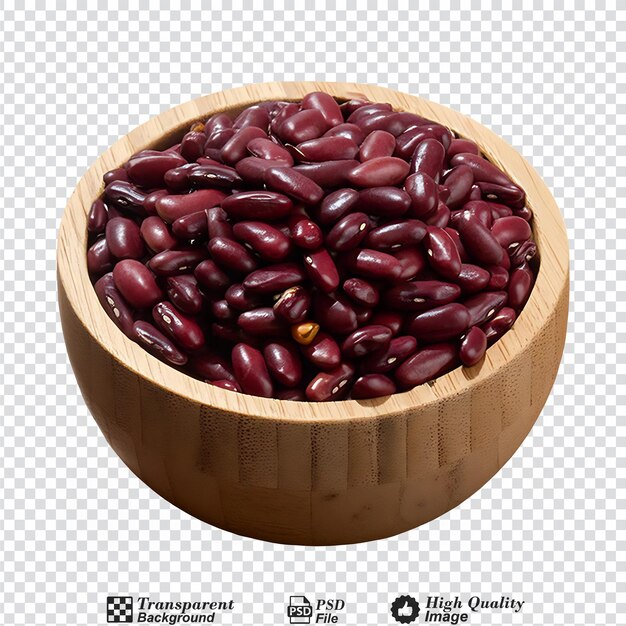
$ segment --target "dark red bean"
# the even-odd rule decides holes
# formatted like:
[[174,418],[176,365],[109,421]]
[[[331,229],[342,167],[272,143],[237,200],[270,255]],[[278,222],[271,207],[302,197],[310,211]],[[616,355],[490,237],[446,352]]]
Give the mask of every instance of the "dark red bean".
[[251,127],[256,127],[266,132],[268,128],[270,120],[268,110],[264,107],[262,107],[258,106],[252,106],[245,109],[236,117],[233,123],[233,128],[240,129]]
[[247,274],[256,269],[258,264],[256,260],[245,247],[232,239],[217,237],[211,239],[207,246],[211,257],[221,269],[227,272],[233,272],[243,274]]
[[145,254],[145,248],[140,235],[140,230],[136,223],[129,219],[121,217],[115,217],[107,222],[105,231],[107,244],[110,252],[116,259],[139,259]]
[[152,307],[163,298],[163,293],[158,285],[152,272],[142,263],[133,259],[126,259],[118,262],[113,270],[113,276],[116,287],[128,303],[132,306],[139,309]]
[[429,124],[409,129],[397,137],[396,149],[393,155],[406,160],[410,160],[414,154],[418,145],[427,139],[434,139],[440,142],[445,148],[449,146],[452,135],[448,129],[438,124]]
[[217,130],[222,130],[225,128],[232,128],[233,122],[230,116],[225,113],[216,113],[213,115],[204,123],[204,134],[208,136]]
[[409,112],[380,112],[354,122],[358,125],[367,133],[377,130],[383,130],[388,132],[395,136],[398,136],[414,126],[425,125],[431,121]]
[[343,289],[347,296],[357,305],[370,308],[376,306],[379,300],[379,293],[377,288],[367,281],[357,278],[349,278],[343,284]]
[[401,283],[393,286],[385,293],[384,300],[385,304],[391,308],[406,311],[423,311],[444,305],[452,302],[460,296],[461,290],[458,285],[439,281],[426,280]]
[[282,292],[286,289],[297,285],[304,281],[306,277],[304,270],[301,265],[294,263],[286,263],[267,266],[252,272],[244,279],[243,284],[245,290],[249,293],[255,295],[260,295],[278,293]]
[[368,399],[381,397],[390,395],[396,393],[396,385],[391,379],[381,374],[368,374],[357,379],[352,387],[351,396],[354,399]]
[[228,380],[218,380],[216,381],[206,381],[211,385],[222,388],[227,390],[241,393],[241,387],[235,382]]
[[[167,188],[167,191],[173,194],[179,194],[188,192],[191,186],[189,175],[193,170],[199,167],[195,161],[167,171],[164,176],[164,182]],[[156,201],[155,203],[155,210],[156,208]]]
[[228,220],[228,216],[222,208],[217,206],[205,210],[207,222],[208,238],[222,237],[229,238],[233,238],[233,228]]
[[198,288],[197,280],[194,275],[183,275],[168,277],[167,282],[167,292],[171,302],[181,311],[188,314],[193,315],[199,314],[203,307],[203,298],[201,293]]
[[411,160],[410,169],[411,174],[419,172],[423,173],[431,177],[435,182],[439,181],[440,173],[442,169],[445,156],[445,148],[440,142],[432,138],[428,138],[419,143],[416,148]]
[[487,347],[487,338],[484,332],[478,327],[474,325],[468,332],[461,341],[459,356],[462,364],[468,367],[475,365],[484,357]]
[[295,200],[308,205],[317,204],[322,198],[324,194],[323,189],[310,179],[292,168],[274,167],[265,171],[265,182],[268,188],[284,193]]
[[368,116],[377,114],[381,112],[392,112],[392,107],[390,103],[372,103],[366,102],[364,105],[360,106],[350,113],[347,118],[347,122],[351,123],[355,123],[363,119]]
[[360,191],[357,206],[360,211],[369,215],[381,216],[387,218],[396,218],[405,214],[409,209],[411,205],[411,197],[404,191],[395,187],[380,186],[367,189]]
[[343,123],[343,116],[338,104],[332,96],[324,92],[311,92],[304,96],[301,103],[302,110],[314,109],[320,112],[326,124],[330,127]]
[[183,216],[205,210],[215,206],[224,200],[226,196],[222,191],[211,189],[202,189],[189,194],[179,195],[169,195],[161,197],[156,201],[156,210],[158,214],[165,222],[170,223]]
[[475,217],[484,226],[489,229],[491,228],[493,222],[491,206],[492,204],[481,200],[469,201],[464,204],[462,210],[455,211],[451,216],[451,222],[453,227],[457,228],[459,222],[470,217]]
[[386,350],[392,337],[392,332],[387,326],[381,325],[364,326],[351,333],[343,342],[341,347],[343,355],[349,358],[355,358],[362,357],[378,350]]
[[358,212],[356,213],[351,213],[342,218],[335,224],[326,237],[326,245],[331,249],[335,251],[347,251],[357,247],[366,236],[369,230],[370,224],[369,218],[363,213]]
[[305,391],[306,397],[309,401],[316,402],[339,400],[346,396],[349,391],[351,382],[354,377],[354,367],[347,363],[343,363],[331,371],[318,373],[310,382]]
[[228,362],[223,358],[212,352],[208,351],[200,354],[191,355],[189,359],[189,364],[192,371],[199,377],[203,379],[212,381],[221,380],[226,380],[235,381],[234,375]]
[[304,162],[320,162],[330,160],[354,159],[359,151],[359,146],[351,139],[340,136],[332,136],[330,137],[320,137],[303,142],[297,145],[298,159]]
[[409,166],[404,160],[390,156],[385,157],[377,157],[356,166],[347,174],[348,181],[358,187],[366,188],[375,187],[384,187],[398,184],[403,181],[409,172]]
[[494,317],[482,325],[481,328],[484,332],[488,342],[492,343],[498,339],[510,329],[515,321],[517,314],[511,307],[502,307]]
[[115,181],[129,181],[127,170],[123,167],[111,170],[107,172],[103,175],[103,181],[105,186]]
[[426,279],[430,271],[427,267],[427,262],[424,254],[418,247],[407,247],[394,252],[393,255],[400,265],[401,270],[397,281],[409,281],[417,278]]
[[457,337],[467,330],[470,325],[470,313],[464,305],[456,302],[452,302],[417,314],[408,324],[407,331],[421,341],[430,343],[447,340]]
[[531,220],[533,216],[533,212],[529,207],[525,206],[519,207],[519,206],[513,209],[513,214],[527,221]]
[[221,148],[220,156],[222,161],[228,165],[233,165],[238,161],[242,159],[248,155],[247,150],[247,144],[255,138],[266,138],[267,134],[260,128],[254,126],[250,126],[236,131]]
[[342,260],[349,272],[366,278],[370,278],[378,280],[397,280],[402,272],[402,268],[400,263],[395,257],[380,251],[369,249],[356,249],[343,254]]
[[450,279],[454,279],[459,275],[461,268],[461,259],[455,244],[449,234],[441,228],[434,226],[427,226],[427,234],[424,240],[426,250],[429,262],[435,271],[445,278]]
[[519,245],[523,242],[529,239],[532,235],[531,229],[527,221],[520,217],[514,216],[504,217],[495,220],[491,228],[491,232],[494,237],[503,248],[507,248],[514,244]]
[[482,198],[489,201],[493,201],[507,205],[515,209],[519,209],[523,207],[525,200],[525,192],[518,187],[507,187],[485,182],[478,182],[477,185],[481,192]]
[[459,274],[454,280],[459,286],[464,294],[470,294],[477,293],[487,288],[491,279],[491,274],[487,269],[473,264],[463,263]]
[[237,322],[243,331],[254,336],[273,336],[286,334],[287,328],[283,321],[277,318],[272,307],[261,307],[243,312],[239,315]]
[[368,355],[360,361],[361,365],[361,370],[366,373],[386,373],[395,369],[407,358],[416,351],[418,343],[415,337],[408,335],[392,338],[387,348]]
[[152,154],[137,155],[129,160],[126,169],[129,178],[132,182],[141,186],[147,189],[158,187],[162,187],[164,183],[164,176],[167,171],[183,165],[187,162],[184,157],[174,152],[157,152]]
[[401,388],[408,389],[434,379],[454,369],[458,364],[458,350],[455,344],[449,343],[439,343],[427,346],[419,350],[400,365],[395,373],[395,380]]
[[361,128],[354,124],[348,123],[342,123],[328,130],[322,137],[344,137],[353,141],[358,146],[363,142],[365,135]]
[[268,138],[256,138],[247,143],[247,150],[253,157],[257,157],[266,160],[280,161],[289,166],[293,165],[294,161],[289,151]]
[[166,336],[159,331],[155,326],[146,321],[138,320],[133,325],[131,338],[147,351],[157,358],[169,364],[176,366],[180,366],[186,364],[188,360],[187,355],[179,350],[177,346]]
[[436,226],[443,229],[447,227],[450,220],[451,210],[441,201],[440,201],[437,208],[434,212],[429,215],[424,217],[424,223],[429,226]]
[[487,288],[490,290],[503,290],[507,288],[509,280],[509,273],[504,267],[500,266],[490,266],[487,268],[490,274],[490,279]]
[[338,297],[334,297],[324,293],[316,293],[314,301],[314,318],[319,325],[331,334],[338,335],[346,335],[356,330],[358,324],[356,314],[354,310],[344,298]]
[[222,293],[226,290],[231,283],[231,281],[227,274],[222,271],[212,260],[208,259],[200,262],[194,269],[194,276],[200,284],[211,292]]
[[341,351],[339,346],[333,337],[323,331],[319,331],[311,343],[300,348],[303,355],[312,365],[321,370],[327,371],[335,369],[341,362]]
[[106,207],[101,199],[97,199],[92,204],[87,219],[87,229],[90,234],[95,235],[102,234],[105,230],[106,224],[109,218]]
[[444,229],[450,236],[454,242],[457,249],[462,262],[464,263],[468,261],[468,256],[466,251],[460,238],[458,231],[453,228],[449,227],[445,227]]
[[407,246],[419,244],[426,235],[426,226],[422,221],[414,219],[404,219],[390,222],[374,229],[369,232],[365,242],[368,247],[376,250],[387,251]]
[[288,103],[282,107],[274,117],[270,123],[270,132],[275,135],[282,124],[286,119],[298,113],[300,109],[300,105],[297,103]]
[[231,356],[234,373],[237,381],[244,393],[264,397],[272,397],[273,393],[273,386],[265,361],[261,352],[249,345],[244,343],[238,343],[232,350]]
[[469,201],[478,201],[482,199],[482,192],[479,186],[475,183],[474,185],[473,183],[469,196]]
[[411,200],[410,212],[412,216],[421,219],[429,215],[438,208],[439,200],[439,191],[438,186],[432,178],[423,172],[418,172],[407,177],[404,183],[404,188]]
[[293,210],[293,204],[292,200],[283,194],[269,191],[246,191],[225,198],[221,203],[222,209],[231,217],[235,219],[242,220],[254,219],[259,220],[271,220],[280,219],[287,216]]
[[480,155],[480,149],[475,143],[470,140],[464,139],[458,138],[460,139],[453,139],[450,144],[447,150],[447,155],[448,159],[452,159],[456,155],[462,153],[467,153],[476,155]]
[[232,231],[235,238],[241,242],[245,243],[255,252],[264,259],[270,261],[279,261],[287,257],[292,247],[289,238],[276,228],[263,222],[251,221],[238,222],[233,226]]
[[533,273],[525,264],[514,269],[511,274],[508,287],[508,304],[514,309],[519,312],[525,305],[529,297],[533,285],[534,279]]
[[248,311],[257,308],[261,306],[261,299],[248,293],[241,283],[235,283],[226,289],[224,296],[230,306],[238,311]]
[[507,217],[513,215],[513,211],[510,207],[493,202],[489,202],[488,206],[490,207],[492,216],[492,222],[502,217]]
[[358,202],[360,193],[355,190],[351,189],[340,189],[328,194],[323,200],[318,212],[318,218],[322,225],[329,225],[335,223],[355,208]]
[[255,157],[247,157],[237,162],[235,166],[236,171],[242,179],[248,183],[263,186],[265,183],[265,172],[269,169],[276,167],[289,167],[291,163],[283,160],[272,160]]
[[231,190],[234,187],[241,185],[243,181],[235,169],[226,165],[218,164],[213,164],[204,166],[198,166],[188,173],[188,179],[190,184],[195,188],[214,188]]
[[456,223],[456,227],[459,233],[464,246],[470,256],[481,264],[488,265],[498,265],[501,261],[504,254],[504,250],[493,235],[488,228],[483,225],[478,219],[469,214],[464,213]]
[[457,208],[467,201],[474,181],[472,169],[465,165],[459,165],[449,171],[442,180],[449,191],[449,195],[445,203],[451,209]]
[[216,300],[211,302],[211,312],[214,318],[220,322],[231,322],[236,321],[238,314],[228,303],[226,299]]
[[124,213],[131,213],[143,217],[145,216],[144,204],[146,197],[145,193],[127,181],[116,180],[107,185],[104,191],[104,197],[110,212],[111,208],[116,208]]
[[317,184],[324,189],[335,189],[348,185],[348,175],[359,163],[357,160],[345,160],[336,160],[317,163],[311,163],[296,165],[294,169],[311,179]]
[[205,211],[189,214],[175,220],[172,224],[172,232],[178,239],[191,240],[198,238],[206,237],[208,233],[207,215]]
[[316,287],[327,293],[334,291],[338,287],[340,280],[337,268],[332,258],[326,249],[320,248],[319,250],[305,254],[304,259],[304,266],[309,277]]
[[277,130],[277,134],[284,142],[296,145],[308,140],[320,137],[328,130],[330,126],[326,121],[320,111],[316,109],[306,109],[294,114],[286,119]]
[[307,319],[309,313],[311,302],[310,296],[306,290],[300,286],[296,286],[285,290],[274,304],[273,308],[276,316],[291,325],[303,322]]
[[396,146],[396,139],[394,135],[383,130],[378,130],[371,133],[364,139],[360,147],[358,159],[362,162],[370,160],[374,158],[389,156],[393,156]]
[[95,292],[101,304],[110,318],[127,336],[132,337],[133,314],[131,309],[118,290],[115,286],[112,271],[101,277],[94,285]]
[[302,364],[297,350],[287,342],[271,342],[264,346],[263,354],[269,373],[276,382],[286,387],[294,387],[300,384],[302,377]]
[[[529,262],[537,253],[537,247],[535,243],[531,241],[525,241],[521,245],[513,247],[509,247],[510,264],[514,267],[518,267],[524,263]],[[503,258],[508,258],[505,254]]]
[[103,237],[95,242],[87,251],[87,264],[89,273],[93,275],[98,276],[110,272],[113,268],[115,261],[109,249],[106,239]]
[[149,260],[148,266],[157,276],[171,276],[188,273],[193,270],[197,265],[207,257],[207,251],[203,248],[186,248],[188,249],[168,250],[158,253]]
[[390,328],[393,336],[397,336],[401,329],[403,324],[403,317],[400,313],[393,311],[382,311],[378,310],[370,319],[370,323],[384,325]]
[[178,243],[172,235],[168,227],[162,219],[158,216],[148,216],[142,223],[140,229],[140,234],[147,247],[154,253],[158,253],[172,248]]
[[323,243],[323,234],[319,226],[314,222],[308,219],[301,219],[296,216],[290,228],[291,239],[296,246],[302,249],[309,250],[317,250]]
[[162,331],[176,342],[181,347],[187,350],[198,350],[204,345],[205,341],[204,333],[195,320],[183,314],[168,302],[162,302],[155,305],[152,311],[153,317],[156,324]]
[[182,138],[180,146],[180,153],[183,158],[190,162],[192,162],[204,155],[204,145],[206,141],[206,134],[202,131],[190,131]]
[[483,324],[494,316],[504,305],[507,299],[507,294],[505,291],[482,292],[465,300],[464,303],[470,314],[470,318],[468,326],[477,326]]
[[485,159],[478,155],[469,153],[456,153],[450,160],[451,167],[455,167],[458,165],[466,165],[472,170],[475,182],[487,182],[506,187],[515,186],[509,177],[497,167]]

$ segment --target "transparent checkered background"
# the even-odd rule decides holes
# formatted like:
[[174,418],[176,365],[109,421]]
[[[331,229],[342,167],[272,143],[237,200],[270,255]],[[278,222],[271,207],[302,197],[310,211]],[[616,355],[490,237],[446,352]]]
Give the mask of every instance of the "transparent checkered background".
[[[576,3],[578,10],[544,10],[542,2],[524,2],[524,10],[501,10],[473,0],[415,10],[392,1],[390,9],[377,8],[376,2],[316,3],[316,8],[292,10],[290,2],[247,1],[243,3],[184,3],[183,9],[117,9],[110,1],[90,10],[56,9],[38,0],[25,11],[6,1],[0,19],[2,231],[2,415],[0,606],[4,624],[105,624],[107,595],[149,595],[154,599],[234,599],[239,610],[222,622],[239,624],[285,624],[285,606],[290,594],[343,596],[348,602],[347,624],[388,624],[390,603],[398,593],[512,596],[526,601],[522,614],[487,613],[470,617],[473,624],[613,624],[626,621],[624,590],[624,541],[617,538],[618,517],[624,518],[624,437],[624,326],[625,245],[619,253],[616,241],[626,238],[624,117],[618,118],[618,97],[624,114],[626,6]],[[276,79],[350,80],[377,83],[426,97],[467,113],[502,135],[538,168],[564,211],[571,243],[572,299],[567,349],[553,392],[532,434],[498,476],[467,502],[429,525],[388,540],[355,546],[327,548],[285,547],[243,538],[209,527],[169,505],[134,477],[109,448],[86,409],[67,359],[58,317],[55,287],[55,235],[67,196],[99,153],[139,123],[183,101],[232,86]]]

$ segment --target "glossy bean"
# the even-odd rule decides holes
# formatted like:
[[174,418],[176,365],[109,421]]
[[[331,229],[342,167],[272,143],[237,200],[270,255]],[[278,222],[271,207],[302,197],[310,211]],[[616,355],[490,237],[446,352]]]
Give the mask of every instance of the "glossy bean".
[[407,177],[404,183],[404,188],[411,200],[410,212],[412,216],[417,218],[422,219],[431,214],[437,209],[439,202],[439,191],[437,183],[429,176],[422,172],[418,172]]
[[484,323],[481,327],[485,334],[488,342],[492,343],[496,341],[510,329],[515,321],[517,315],[513,308],[503,306],[493,318]]
[[260,128],[254,126],[250,126],[236,131],[232,136],[221,148],[220,156],[222,161],[228,165],[233,165],[238,161],[247,156],[247,144],[252,140],[256,138],[266,138],[267,134]]
[[395,136],[399,135],[413,127],[427,124],[431,122],[418,115],[408,112],[386,112],[382,111],[358,120],[355,123],[361,127],[366,133],[370,133],[376,130],[383,130]]
[[342,255],[342,260],[349,272],[362,277],[378,280],[398,280],[402,272],[402,268],[400,262],[393,256],[389,254],[375,250],[365,248],[361,249],[352,250]]
[[368,325],[360,328],[351,333],[342,343],[341,350],[345,357],[350,358],[358,358],[379,350],[385,350],[388,346],[392,336],[391,330],[386,326],[382,325]]
[[133,317],[133,313],[129,305],[116,287],[112,272],[110,272],[101,277],[94,285],[95,292],[101,304],[110,318],[127,336],[132,337]]
[[92,203],[87,219],[87,229],[90,234],[97,235],[104,232],[109,216],[105,204],[101,199],[97,199]]
[[87,251],[87,264],[89,273],[93,275],[98,276],[110,272],[113,268],[115,259],[112,256],[105,237],[103,237],[92,244]]
[[293,209],[293,204],[292,200],[283,194],[270,191],[245,191],[225,198],[221,203],[222,209],[231,217],[235,219],[242,220],[254,219],[257,220],[273,220],[282,218],[288,215]]
[[309,140],[301,143],[296,146],[296,150],[298,154],[298,160],[302,162],[320,162],[330,160],[335,160],[354,159],[359,151],[359,146],[351,139],[340,136],[331,136],[329,137],[321,137]]
[[450,161],[456,154],[464,153],[480,155],[480,149],[473,141],[460,138],[454,138],[451,142],[447,150],[447,156]]
[[158,302],[163,299],[163,293],[158,285],[154,276],[150,270],[142,263],[133,259],[126,259],[118,262],[113,269],[113,276],[116,287],[128,303],[132,306],[139,309],[152,307]]
[[191,187],[191,184],[189,180],[189,175],[191,171],[199,167],[195,162],[192,162],[167,171],[164,176],[164,183],[169,193],[176,194],[180,194],[188,192]]
[[416,351],[417,347],[417,340],[411,334],[392,338],[388,346],[385,350],[378,351],[368,355],[360,361],[362,371],[366,373],[387,373],[392,371],[398,367],[403,361]]
[[143,205],[147,195],[141,190],[129,182],[116,180],[106,186],[104,192],[104,197],[109,208],[116,208],[124,213],[130,213],[142,217],[146,214]]
[[315,319],[323,329],[334,335],[346,335],[356,330],[358,324],[356,314],[351,305],[342,297],[334,297],[325,293],[319,293],[315,294],[314,303],[314,311]]
[[225,359],[211,351],[207,351],[202,353],[189,356],[189,364],[192,371],[199,377],[203,379],[212,381],[217,380],[228,380],[234,382],[235,378],[230,366],[226,359]]
[[341,362],[341,351],[339,345],[332,336],[324,332],[319,331],[311,343],[301,347],[301,351],[304,357],[316,368],[326,371],[335,369]]
[[325,248],[321,248],[313,252],[308,252],[304,257],[304,267],[309,277],[316,287],[324,292],[329,293],[333,291],[338,287],[340,279],[337,268],[333,259]]
[[420,172],[429,176],[437,183],[440,177],[440,173],[442,169],[445,156],[445,148],[439,141],[433,138],[427,138],[417,145],[412,157],[410,167],[410,174]]
[[475,295],[465,300],[464,303],[470,314],[470,318],[468,326],[477,326],[482,324],[490,319],[503,307],[506,302],[508,294],[504,291],[494,291],[492,292],[483,292]]
[[441,228],[434,226],[427,226],[427,234],[424,240],[425,248],[430,265],[437,272],[446,279],[454,279],[459,275],[461,268],[461,259],[455,244],[449,234]]
[[214,386],[231,391],[241,393],[242,391],[240,386],[236,382],[228,380],[219,380],[215,381],[207,381],[210,385]]
[[370,133],[363,141],[360,147],[358,159],[362,162],[370,160],[374,158],[389,156],[393,156],[396,146],[396,138],[392,134],[382,130],[378,130]]
[[468,260],[468,256],[466,251],[460,238],[459,234],[457,230],[448,226],[443,229],[450,235],[459,253],[462,263],[466,263]]
[[127,218],[119,217],[108,220],[105,230],[107,244],[111,254],[118,259],[139,259],[144,255],[145,249],[143,242],[141,238],[139,226],[133,221]]
[[148,216],[142,223],[140,229],[140,234],[145,244],[154,253],[158,253],[172,248],[178,243],[172,235],[168,226],[159,216]]
[[170,224],[180,217],[216,206],[226,198],[226,194],[221,191],[214,189],[202,189],[188,194],[180,195],[169,195],[161,197],[157,200],[155,205],[157,213],[165,222]]
[[286,119],[298,113],[300,109],[300,105],[297,103],[291,102],[293,103],[288,103],[284,106],[278,112],[273,118],[270,123],[270,132],[275,136],[282,124]]
[[234,322],[238,316],[238,314],[228,303],[226,299],[220,300],[213,300],[210,305],[211,313],[214,319],[220,322]]
[[[521,245],[514,247],[509,247],[508,252],[509,252],[510,262],[511,266],[516,267],[528,262],[537,255],[537,245],[532,241],[524,241]],[[503,258],[507,258],[506,254]]]
[[105,186],[112,182],[119,180],[122,181],[129,181],[128,173],[125,167],[119,167],[121,168],[116,168],[107,172],[103,175],[103,181]]
[[330,129],[324,133],[323,137],[343,137],[351,140],[358,146],[362,143],[365,137],[365,134],[357,124],[346,123],[342,123]]
[[196,278],[192,275],[189,274],[185,275],[173,276],[167,278],[167,291],[170,301],[182,312],[192,315],[196,315],[201,312],[203,305],[203,300],[202,295],[198,288],[198,284]]
[[470,320],[470,313],[464,305],[456,302],[452,302],[417,314],[408,324],[407,330],[420,341],[429,343],[451,339],[457,337],[468,329]]
[[455,224],[465,248],[470,256],[481,264],[486,265],[497,265],[501,262],[504,251],[502,247],[498,242],[489,229],[482,224],[478,219],[464,212],[460,219]]
[[294,162],[292,157],[288,150],[268,138],[258,137],[260,138],[255,138],[248,142],[247,146],[247,150],[253,157],[257,157],[266,160],[271,160],[284,162],[289,166],[293,165]]
[[174,152],[158,152],[145,155],[139,155],[131,158],[128,162],[126,169],[129,179],[134,183],[148,189],[164,186],[164,176],[167,171],[178,167],[187,163],[186,159],[182,156]]
[[459,208],[468,198],[474,181],[472,169],[465,165],[459,165],[448,171],[442,181],[450,191],[448,197],[445,201],[446,205],[451,209]]
[[489,202],[488,205],[491,210],[492,218],[492,223],[497,219],[503,217],[507,217],[513,215],[513,211],[510,207],[493,202]]
[[491,275],[488,270],[480,266],[468,263],[463,263],[459,275],[453,280],[457,283],[464,294],[472,294],[480,292],[487,288],[491,279]]
[[369,103],[360,106],[350,113],[346,119],[350,123],[355,123],[371,115],[375,115],[381,112],[392,112],[392,105],[388,103]]
[[423,218],[425,224],[429,226],[436,226],[439,228],[444,229],[448,226],[450,219],[451,211],[441,199],[435,211]]
[[329,232],[326,237],[326,244],[331,250],[338,251],[344,251],[351,250],[359,245],[362,240],[366,237],[370,227],[370,219],[363,213],[358,212],[351,213],[340,219]]
[[249,311],[261,307],[261,299],[258,297],[248,293],[241,283],[233,283],[226,290],[224,296],[229,306],[238,311]]
[[143,203],[143,207],[145,212],[150,216],[157,216],[156,207],[156,201],[161,197],[169,195],[169,192],[165,189],[160,189],[155,191],[154,191],[145,196]]
[[337,190],[330,193],[324,198],[321,204],[317,215],[319,222],[323,225],[329,225],[335,223],[355,208],[358,202],[359,196],[359,192],[353,189],[346,188]]
[[379,292],[377,288],[367,281],[357,278],[350,278],[343,282],[343,292],[357,305],[370,308],[377,306],[379,299]]
[[303,287],[297,286],[285,290],[274,304],[273,308],[277,317],[292,325],[303,322],[308,317],[311,304],[311,299],[309,294]]
[[251,272],[244,280],[242,284],[247,292],[254,295],[262,295],[280,293],[289,288],[297,285],[304,281],[306,277],[304,270],[299,264],[293,263],[284,263],[264,267]]
[[213,188],[229,190],[243,183],[242,179],[235,169],[226,165],[218,164],[212,164],[204,166],[198,166],[188,173],[188,179],[193,188],[204,189],[211,189]]
[[473,200],[465,203],[461,210],[455,210],[451,216],[451,225],[456,228],[458,223],[463,219],[467,219],[470,217],[474,217],[487,228],[490,229],[493,222],[491,203],[480,200]]
[[508,176],[497,167],[479,155],[470,153],[456,153],[450,160],[451,167],[455,167],[458,165],[466,165],[472,170],[475,182],[487,182],[506,187],[514,186],[514,184]]
[[504,290],[507,288],[509,280],[509,273],[503,266],[489,266],[487,269],[490,275],[490,279],[486,289],[490,290]]
[[191,131],[186,134],[181,141],[180,148],[180,155],[189,162],[193,162],[204,154],[204,145],[206,141],[206,137],[203,131]]
[[511,272],[508,287],[508,304],[514,309],[519,312],[525,305],[530,295],[534,281],[534,277],[532,272],[526,264],[516,268]]
[[417,278],[425,279],[430,272],[428,268],[426,259],[424,254],[418,247],[408,247],[393,252],[393,255],[400,265],[400,273],[397,280],[401,282],[413,280]]
[[207,138],[204,148],[205,155],[208,155],[211,150],[218,150],[219,158],[222,159],[221,152],[222,148],[237,134],[237,130],[232,128],[224,128],[213,131]]
[[418,145],[426,139],[434,139],[440,142],[445,148],[450,144],[451,138],[451,134],[449,130],[443,126],[438,124],[429,124],[409,129],[397,137],[396,146],[394,156],[408,160],[412,158]]
[[260,307],[252,310],[242,312],[236,321],[243,331],[253,336],[261,336],[265,337],[269,336],[286,335],[287,326],[281,320],[277,318],[271,307]]
[[233,124],[233,121],[229,115],[225,113],[217,113],[212,116],[205,122],[204,127],[204,131],[207,136],[212,134],[214,131],[221,130],[227,128],[231,128]]
[[412,246],[420,243],[426,234],[426,226],[422,221],[414,219],[404,219],[402,220],[396,220],[375,228],[368,233],[365,243],[368,247],[376,250],[387,251],[407,246]]
[[277,131],[277,135],[285,142],[293,145],[297,145],[305,141],[316,138],[321,137],[330,127],[319,110],[315,109],[306,109],[294,114],[283,121]]
[[306,397],[309,401],[316,402],[340,400],[348,394],[351,382],[354,377],[354,367],[347,363],[343,363],[331,371],[318,373],[309,383],[305,391]]
[[234,373],[237,381],[244,393],[264,397],[272,397],[274,388],[265,361],[261,352],[255,348],[245,343],[238,343],[232,350],[231,357]]
[[317,204],[322,198],[324,194],[323,189],[313,181],[304,175],[292,168],[272,167],[265,171],[265,183],[268,188],[285,194],[295,200],[308,205]]
[[206,237],[208,233],[207,215],[205,211],[198,212],[185,215],[175,220],[172,224],[172,232],[178,239],[189,240]]
[[336,160],[317,163],[311,163],[296,165],[294,169],[311,179],[317,184],[324,189],[336,189],[345,186],[349,183],[348,179],[348,175],[359,163],[357,160],[345,160]]
[[489,201],[493,201],[510,206],[511,208],[518,209],[522,208],[525,202],[525,192],[518,187],[514,186],[508,187],[486,182],[478,182],[477,185],[480,190],[482,198]]
[[374,215],[386,218],[396,218],[406,214],[411,205],[411,198],[408,193],[395,187],[383,186],[365,189],[360,191],[357,206],[358,210],[369,215]]
[[233,122],[233,128],[238,129],[242,129],[252,127],[256,127],[266,132],[270,121],[268,109],[257,105],[246,108],[237,116]]
[[456,345],[451,343],[439,343],[423,347],[401,364],[395,372],[395,380],[401,388],[408,389],[434,379],[452,370],[458,365],[458,351]]
[[304,110],[314,109],[320,112],[326,124],[330,127],[343,123],[343,116],[338,104],[331,95],[324,92],[311,92],[304,96],[301,103],[301,108]]
[[200,262],[194,269],[194,276],[201,285],[206,288],[209,292],[222,293],[226,290],[231,283],[230,277],[216,265],[214,261],[208,259]]
[[319,226],[314,222],[309,219],[302,219],[295,217],[290,227],[290,233],[293,243],[299,248],[306,250],[317,250],[323,243],[323,233]]
[[153,325],[147,321],[139,320],[134,322],[132,330],[131,338],[152,355],[164,362],[176,366],[180,366],[186,364],[188,360],[187,355],[179,350],[179,348],[166,336],[162,333]]
[[159,329],[171,338],[181,347],[187,350],[198,350],[204,345],[205,341],[204,333],[195,320],[185,315],[176,309],[173,305],[168,302],[160,302],[153,307],[152,313],[155,323]]
[[273,341],[265,345],[263,349],[263,355],[269,372],[272,378],[279,384],[289,388],[294,387],[300,384],[302,377],[302,366],[300,357],[297,350],[293,346],[286,342]]
[[256,269],[258,264],[253,255],[242,245],[232,239],[221,237],[217,237],[209,240],[207,247],[211,257],[220,268],[227,272],[233,272],[243,274],[248,274]]
[[457,299],[461,293],[461,289],[458,285],[440,281],[428,280],[399,283],[386,291],[384,298],[385,305],[398,310],[420,312],[450,303]]
[[366,188],[375,187],[384,187],[398,184],[403,181],[409,172],[409,166],[404,160],[390,156],[374,158],[356,166],[346,175],[349,182],[358,187]]
[[403,325],[403,316],[398,312],[386,310],[378,310],[370,319],[370,323],[384,325],[390,328],[394,337],[398,335]]
[[235,168],[239,176],[247,183],[261,186],[265,184],[265,172],[269,169],[276,167],[289,167],[290,163],[283,160],[272,160],[255,157],[247,157],[237,162]]
[[188,273],[193,270],[200,262],[207,258],[207,251],[203,248],[199,248],[191,247],[191,248],[172,250],[166,250],[157,254],[150,259],[148,263],[148,268],[158,276],[171,276]]
[[519,245],[523,242],[531,238],[532,233],[528,222],[520,217],[514,216],[502,217],[495,220],[491,228],[491,232],[494,237],[503,248],[507,248],[514,244]]
[[478,327],[474,325],[463,338],[460,345],[459,356],[462,364],[468,367],[474,366],[484,357],[487,347],[487,338],[484,332]]
[[531,220],[533,216],[533,212],[529,207],[525,206],[518,206],[513,209],[513,214],[527,221]]
[[396,386],[394,382],[386,376],[379,374],[370,374],[359,377],[355,382],[351,391],[351,397],[354,399],[369,399],[387,396],[396,392]]
[[287,257],[292,247],[289,238],[276,228],[263,222],[253,221],[243,221],[234,225],[232,229],[232,233],[237,240],[246,244],[255,252],[264,259],[270,261],[279,261]]

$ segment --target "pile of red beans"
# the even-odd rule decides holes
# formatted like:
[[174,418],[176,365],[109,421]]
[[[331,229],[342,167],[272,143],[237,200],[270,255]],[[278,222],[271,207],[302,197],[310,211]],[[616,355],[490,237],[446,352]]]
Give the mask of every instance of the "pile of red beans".
[[385,396],[432,380],[462,364],[469,367],[481,362],[487,347],[509,330],[529,297],[535,279],[536,253],[524,191],[482,155],[474,142],[456,137],[448,128],[410,112],[394,112],[389,104],[354,99],[340,104],[328,94],[320,92],[307,94],[300,102],[264,102],[247,108],[234,118],[222,112],[193,125],[178,144],[164,150],[144,150],[104,176],[105,190],[89,211],[87,264],[99,299],[109,316],[128,337],[163,361],[199,379],[228,390],[284,400],[324,401]]

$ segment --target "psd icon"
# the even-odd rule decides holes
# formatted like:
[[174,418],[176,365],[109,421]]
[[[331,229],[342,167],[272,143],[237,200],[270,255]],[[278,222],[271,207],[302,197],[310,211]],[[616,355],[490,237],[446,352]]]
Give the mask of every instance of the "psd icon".
[[309,624],[313,613],[312,606],[309,600],[304,596],[291,596],[287,609],[287,613],[290,624]]
[[413,622],[418,618],[419,612],[419,603],[411,596],[407,595],[402,595],[395,599],[391,606],[391,614],[396,621],[403,624],[409,624]]
[[109,596],[107,599],[107,623],[131,623],[133,620],[133,598],[129,596]]

